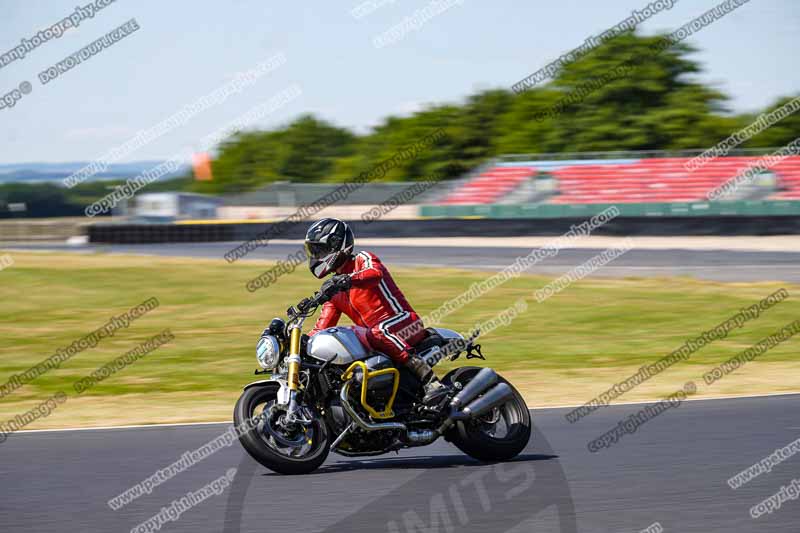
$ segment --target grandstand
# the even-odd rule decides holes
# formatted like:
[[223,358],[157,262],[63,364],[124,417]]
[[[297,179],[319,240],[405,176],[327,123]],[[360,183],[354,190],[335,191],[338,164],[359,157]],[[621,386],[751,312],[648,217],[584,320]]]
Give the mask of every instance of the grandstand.
[[[708,193],[757,163],[759,155],[715,158],[692,172],[685,168],[690,157],[667,157],[612,159],[497,161],[460,183],[437,203],[446,205],[487,204],[501,203],[502,199],[516,195],[516,203],[543,202],[554,204],[637,203],[663,203],[707,201]],[[765,171],[753,182],[742,186],[730,200],[800,200],[800,156],[791,156]],[[543,177],[554,182],[545,187],[530,186]],[[525,189],[529,192],[515,195]]]
[[449,204],[470,204],[495,203],[533,177],[536,172],[535,168],[527,166],[498,166],[491,167],[484,172],[478,174],[475,178],[467,180],[462,186],[457,188],[448,194],[442,203]]

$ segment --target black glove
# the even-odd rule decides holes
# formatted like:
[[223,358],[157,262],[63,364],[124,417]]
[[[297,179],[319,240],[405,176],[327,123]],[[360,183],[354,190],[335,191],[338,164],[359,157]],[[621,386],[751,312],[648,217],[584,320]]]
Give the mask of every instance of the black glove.
[[[306,311],[311,307],[312,303],[308,298],[303,298],[297,305],[297,309],[300,313],[304,313]],[[288,311],[287,314],[289,314]]]
[[350,289],[352,285],[352,280],[350,276],[346,274],[340,274],[338,275],[334,275],[331,279],[334,285],[341,291],[345,291]]
[[351,278],[347,275],[335,275],[325,281],[320,288],[319,292],[326,301],[331,299],[336,294],[339,292],[348,290],[351,286]]
[[326,280],[319,289],[320,299],[324,301],[328,301],[332,296],[336,294],[339,290],[336,286],[332,278]]

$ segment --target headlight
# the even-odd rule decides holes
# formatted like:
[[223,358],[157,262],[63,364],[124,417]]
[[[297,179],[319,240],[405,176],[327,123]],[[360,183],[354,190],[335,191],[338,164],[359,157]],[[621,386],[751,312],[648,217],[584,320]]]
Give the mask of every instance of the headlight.
[[280,352],[280,346],[278,341],[273,335],[263,335],[259,340],[256,348],[257,360],[260,366],[265,369],[274,369],[277,365]]

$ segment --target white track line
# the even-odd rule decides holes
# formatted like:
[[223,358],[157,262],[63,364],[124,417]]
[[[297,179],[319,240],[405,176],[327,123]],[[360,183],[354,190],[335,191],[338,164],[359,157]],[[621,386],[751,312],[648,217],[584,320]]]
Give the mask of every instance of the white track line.
[[[800,395],[800,392],[782,392],[778,393],[770,393],[749,395],[733,396],[723,396],[700,398],[688,398],[682,401],[690,401],[694,402],[701,401],[715,401],[733,399],[743,399],[782,396],[793,396]],[[609,407],[649,404],[661,401],[659,400],[651,400],[647,401],[616,402],[607,406],[601,406],[596,410],[600,410]],[[546,406],[531,408],[531,410],[564,409],[573,409],[584,406],[585,404],[580,405],[572,405]]]
[[[780,265],[758,264],[750,265],[720,265],[674,266],[661,266],[657,265],[649,266],[630,266],[618,265],[612,266],[610,265],[602,267],[605,269],[630,270],[720,270],[721,268],[728,269],[753,269],[760,268],[777,269],[784,268],[793,270],[797,270],[797,265]],[[477,267],[502,269],[508,267],[508,264],[453,264],[443,265],[426,263],[424,266],[466,268],[473,268]],[[527,270],[534,273],[536,269],[552,269],[563,268],[569,265],[557,264],[542,264]]]
[[[79,431],[112,430],[129,429],[178,427],[187,426],[198,426],[232,424],[232,421],[213,421],[209,422],[149,424],[134,425],[88,427],[50,429],[28,430],[21,430],[8,435],[32,433]],[[711,401],[768,397],[781,396],[789,396],[800,395],[800,392],[784,392],[780,393],[772,393],[752,395],[736,396],[727,396],[703,398],[689,398],[683,401]],[[552,409],[573,409],[583,406],[582,405],[571,405],[549,406],[531,408],[532,411],[538,411]],[[617,406],[651,404],[660,400],[650,400],[648,401],[622,402],[604,406],[600,408]]]
[[[633,242],[633,250],[682,250],[705,251],[757,252],[800,252],[800,235],[779,235],[772,236],[628,236]],[[380,246],[446,247],[511,248],[536,248],[555,242],[560,236],[483,237],[390,237],[378,238],[362,237],[358,239],[359,245]],[[606,249],[624,242],[626,238],[602,235],[588,235],[571,240],[563,249]],[[275,244],[302,244],[302,240],[292,239],[271,239]]]
[[87,427],[67,428],[50,429],[28,430],[22,430],[11,433],[9,435],[15,434],[30,433],[57,432],[74,431],[114,430],[123,429],[128,429],[151,428],[155,427],[162,428],[170,427],[193,426],[218,425],[223,424],[232,424],[232,421],[219,421],[217,422],[205,422],[183,423],[161,423],[134,425],[108,426]]

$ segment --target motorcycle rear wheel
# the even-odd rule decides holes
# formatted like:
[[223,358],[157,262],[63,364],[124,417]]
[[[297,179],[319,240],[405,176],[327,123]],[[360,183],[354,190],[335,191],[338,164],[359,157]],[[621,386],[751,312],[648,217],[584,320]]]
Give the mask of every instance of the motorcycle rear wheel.
[[[257,427],[239,436],[240,443],[254,459],[267,468],[278,473],[292,475],[309,473],[317,469],[327,458],[330,446],[326,425],[320,417],[315,416],[312,423],[304,433],[292,436],[278,435],[274,427],[268,428],[264,425],[270,423],[266,414],[269,408],[275,406],[279,387],[278,383],[269,383],[245,390],[238,400],[234,409],[234,423],[236,427],[241,427],[243,423],[260,416],[264,418]],[[259,407],[263,407],[264,411],[258,412]],[[288,444],[294,441],[298,444]]]
[[[515,395],[508,401],[480,419],[471,421],[459,422],[444,436],[465,454],[481,461],[490,462],[511,460],[524,450],[530,440],[531,432],[531,419],[529,410],[523,398],[510,382],[499,376],[499,381],[508,384]],[[443,382],[450,386],[457,382],[466,385],[480,369],[479,367],[461,367],[449,373],[443,378]],[[502,420],[508,432],[498,438],[495,431]]]

